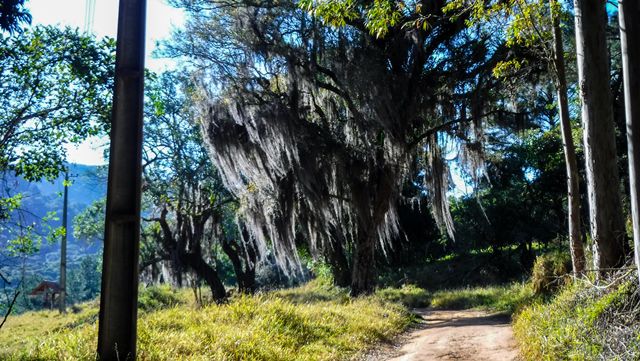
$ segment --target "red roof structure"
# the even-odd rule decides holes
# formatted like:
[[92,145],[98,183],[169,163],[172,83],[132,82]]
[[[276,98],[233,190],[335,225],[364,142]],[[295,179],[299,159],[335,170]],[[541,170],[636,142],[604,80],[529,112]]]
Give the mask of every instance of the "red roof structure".
[[30,292],[28,296],[37,296],[42,295],[42,305],[51,309],[53,309],[54,305],[56,302],[56,295],[59,295],[61,291],[61,288],[57,282],[49,281],[43,281]]
[[61,289],[58,283],[57,282],[49,281],[45,281],[47,280],[43,281],[37,286],[34,289],[33,288],[29,294],[31,296],[35,296],[43,294],[56,294],[60,293]]

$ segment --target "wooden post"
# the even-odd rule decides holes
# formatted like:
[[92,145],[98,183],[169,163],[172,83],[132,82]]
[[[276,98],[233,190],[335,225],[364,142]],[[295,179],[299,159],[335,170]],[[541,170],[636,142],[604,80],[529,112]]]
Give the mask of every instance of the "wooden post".
[[116,63],[111,132],[110,156],[107,195],[103,265],[97,357],[102,361],[121,360],[134,360],[136,356],[136,341],[138,266],[140,226],[141,168],[143,100],[144,76],[144,49],[146,0],[120,0],[116,54]]

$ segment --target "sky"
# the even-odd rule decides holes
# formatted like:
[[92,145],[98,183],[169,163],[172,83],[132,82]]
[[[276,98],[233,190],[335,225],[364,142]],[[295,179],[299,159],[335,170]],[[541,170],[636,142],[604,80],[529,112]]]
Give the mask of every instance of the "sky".
[[[184,14],[182,10],[176,9],[167,4],[165,0],[147,0],[146,51],[145,63],[146,67],[156,72],[174,68],[176,63],[169,59],[154,59],[151,54],[156,47],[157,41],[168,38],[173,28],[180,27],[184,22]],[[52,25],[78,27],[84,30],[87,8],[87,4],[92,0],[28,0],[27,6],[32,16],[32,25]],[[98,37],[108,36],[116,38],[119,0],[93,0],[95,4],[91,31]],[[103,151],[108,145],[108,139],[95,137],[89,139],[78,146],[67,146],[68,162],[81,164],[98,165],[106,164],[103,158]]]

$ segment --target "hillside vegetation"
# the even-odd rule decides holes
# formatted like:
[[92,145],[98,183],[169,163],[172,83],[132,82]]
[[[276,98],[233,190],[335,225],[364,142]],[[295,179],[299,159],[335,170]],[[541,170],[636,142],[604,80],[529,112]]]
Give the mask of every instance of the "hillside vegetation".
[[561,288],[558,293],[546,299],[542,298],[525,308],[516,315],[514,322],[514,332],[523,356],[527,360],[640,360],[640,296],[635,272],[626,272],[594,285],[590,279],[579,279],[569,283]]

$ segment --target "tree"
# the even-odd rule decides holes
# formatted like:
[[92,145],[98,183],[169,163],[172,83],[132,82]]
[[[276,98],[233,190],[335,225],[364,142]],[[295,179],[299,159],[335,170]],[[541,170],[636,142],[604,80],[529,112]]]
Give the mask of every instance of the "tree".
[[605,30],[607,18],[605,6],[607,2],[600,0],[575,0],[575,25],[577,58],[582,110],[582,118],[584,142],[591,235],[594,247],[594,264],[597,269],[604,269],[621,266],[625,262],[626,234],[619,188],[620,187],[615,140],[615,133],[612,109],[608,53],[605,36]]
[[623,68],[625,108],[625,112],[627,127],[628,153],[629,161],[630,201],[632,209],[632,221],[633,227],[635,260],[640,278],[640,156],[640,2],[636,1],[620,0],[618,5]]
[[557,92],[557,99],[559,111],[566,168],[568,209],[569,227],[569,239],[572,262],[572,266],[574,274],[579,275],[583,273],[585,268],[585,258],[582,237],[580,214],[581,203],[579,185],[579,176],[575,146],[573,140],[569,109],[569,104],[567,92],[567,80],[565,66],[564,49],[560,24],[559,4],[551,0],[550,5],[550,12],[552,24],[554,45],[553,48],[553,67],[555,76]]
[[296,239],[303,239],[318,258],[334,244],[351,245],[351,294],[356,295],[373,291],[376,279],[375,254],[388,246],[388,240],[399,232],[397,207],[404,181],[414,168],[422,168],[436,221],[452,234],[453,230],[447,200],[449,174],[443,147],[449,142],[459,145],[460,155],[476,176],[482,165],[483,123],[496,119],[514,120],[516,112],[490,100],[500,98],[499,84],[490,71],[507,54],[502,42],[493,42],[488,28],[477,33],[464,27],[469,11],[456,16],[443,14],[444,3],[422,5],[399,1],[385,1],[370,3],[344,1],[312,2],[217,2],[183,1],[190,16],[186,30],[176,35],[167,52],[188,58],[202,87],[201,98],[203,127],[210,154],[228,189],[238,198],[250,232],[260,241],[259,249],[272,248],[282,267],[293,271],[299,266]]
[[[520,47],[520,59],[514,55],[508,60],[498,64],[495,69],[496,75],[513,78],[518,76],[517,69],[530,64],[533,58],[541,59],[547,68],[556,88],[556,99],[563,145],[566,171],[569,245],[572,257],[573,272],[580,275],[584,270],[585,264],[584,248],[582,237],[580,210],[581,206],[578,165],[573,137],[569,110],[568,89],[564,55],[564,46],[561,26],[562,8],[561,3],[555,0],[545,1],[510,0],[496,3],[490,1],[478,2],[474,5],[475,13],[475,22],[486,21],[493,18],[504,17],[509,19],[506,32],[507,36],[507,44],[515,50]],[[463,7],[463,3],[458,1],[457,8]],[[549,79],[542,79],[542,84]],[[488,10],[483,10],[488,5]]]
[[[160,227],[154,233],[158,247],[158,260],[170,260],[176,283],[181,286],[183,273],[190,270],[207,283],[216,302],[223,302],[226,298],[226,291],[217,271],[212,251],[228,206],[236,201],[225,190],[204,149],[197,125],[193,123],[193,113],[189,111],[188,97],[189,87],[179,87],[186,82],[174,73],[165,73],[157,77],[151,75],[147,88],[147,99],[145,111],[146,122],[143,155],[144,165],[144,195],[153,215],[144,219],[149,222],[156,222]],[[222,246],[226,253],[235,250],[232,239],[226,239],[222,235]],[[236,269],[239,286],[246,277],[241,267]]]
[[112,87],[113,61],[113,40],[108,38],[99,41],[69,28],[63,29],[37,26],[16,37],[0,37],[0,63],[4,64],[0,78],[0,168],[2,172],[10,171],[30,182],[45,178],[52,181],[64,170],[65,144],[78,143],[91,135],[104,134],[108,127],[108,118],[111,107],[109,95]]
[[[24,31],[20,36],[0,35],[0,113],[0,182],[2,189],[0,195],[0,227],[11,230],[15,237],[7,242],[7,252],[25,257],[36,251],[41,240],[40,228],[31,221],[27,222],[22,207],[23,196],[7,183],[18,176],[30,182],[46,179],[52,181],[64,170],[66,157],[64,145],[81,142],[87,135],[102,134],[107,130],[107,115],[110,108],[109,95],[112,83],[110,77],[113,71],[113,41],[107,38],[100,40],[80,34],[77,30],[38,26]],[[23,1],[2,1],[0,11],[0,28],[10,32],[18,30],[18,23],[30,19],[29,15],[22,7]],[[51,232],[52,237],[59,237],[63,232],[59,229]],[[40,220],[45,224],[52,214]]]

